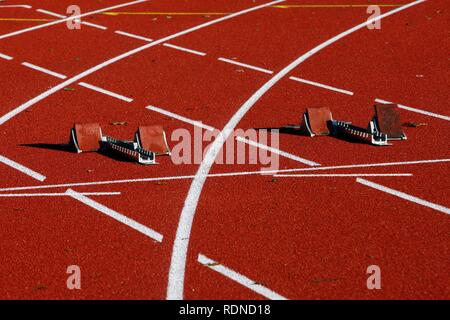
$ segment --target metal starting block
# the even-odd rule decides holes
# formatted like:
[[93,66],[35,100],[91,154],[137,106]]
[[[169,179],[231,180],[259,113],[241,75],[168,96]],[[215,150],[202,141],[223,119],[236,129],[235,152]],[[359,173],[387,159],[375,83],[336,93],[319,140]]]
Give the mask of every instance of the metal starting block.
[[305,113],[303,115],[302,121],[300,127],[301,130],[306,133],[313,137],[317,135],[322,136],[331,134],[328,126],[329,122],[333,120],[331,112],[329,108],[325,107],[318,107],[316,108],[307,108]]
[[375,125],[373,120],[369,124],[369,129],[365,129],[352,125],[351,122],[346,122],[342,121],[332,120],[333,132],[334,135],[341,135],[346,136],[350,138],[363,141],[370,144],[382,146],[389,145],[387,135],[383,133],[378,132],[374,129]]
[[135,141],[130,141],[120,140],[107,136],[103,136],[100,125],[94,124],[75,124],[71,130],[70,143],[75,148],[78,153],[99,151],[106,152],[112,152],[128,159],[133,160],[141,164],[156,164],[156,155],[170,154],[170,150],[166,138],[166,134],[161,126],[153,126],[139,127],[135,135]]
[[375,115],[373,119],[374,125],[374,130],[379,133],[383,133],[387,135],[387,140],[406,140],[407,138],[401,126],[400,115],[398,107],[396,104],[377,104],[374,106],[375,110]]

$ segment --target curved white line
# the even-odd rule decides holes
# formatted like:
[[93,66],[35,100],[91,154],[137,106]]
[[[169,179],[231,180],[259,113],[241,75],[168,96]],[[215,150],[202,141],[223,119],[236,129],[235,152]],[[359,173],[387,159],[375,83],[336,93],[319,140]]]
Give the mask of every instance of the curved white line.
[[254,104],[279,81],[295,68],[318,52],[339,40],[368,25],[408,8],[426,1],[427,0],[419,0],[390,11],[384,14],[366,21],[324,42],[306,53],[295,60],[269,80],[248,99],[238,110],[225,126],[221,133],[215,140],[211,146],[198,170],[192,183],[181,213],[173,248],[168,280],[167,299],[183,299],[184,283],[187,253],[192,226],[197,206],[204,184],[217,155],[228,137],[239,122]]
[[53,87],[16,108],[1,117],[0,118],[0,125],[4,124],[4,123],[33,105],[60,90],[97,71],[118,61],[137,53],[170,40],[217,23],[254,11],[270,6],[277,3],[283,2],[286,0],[278,0],[272,2],[257,6],[234,13],[187,29],[152,42],[122,54],[104,62],[89,69]]

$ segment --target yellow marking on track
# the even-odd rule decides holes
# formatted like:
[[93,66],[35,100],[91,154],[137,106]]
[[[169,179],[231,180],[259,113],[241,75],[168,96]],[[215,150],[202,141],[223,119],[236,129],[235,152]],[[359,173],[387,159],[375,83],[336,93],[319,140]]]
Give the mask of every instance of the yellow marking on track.
[[0,18],[0,21],[33,21],[42,22],[53,21],[56,19],[43,19],[25,18]]
[[368,7],[372,5],[376,5],[380,7],[399,7],[405,5],[403,4],[303,4],[299,5],[276,5],[272,7],[275,8],[285,9],[296,8],[363,8]]
[[206,16],[221,16],[229,14],[230,13],[212,12],[104,12],[101,14],[106,15],[114,16],[123,15],[165,15],[170,16],[174,15],[183,16],[193,16],[197,15]]

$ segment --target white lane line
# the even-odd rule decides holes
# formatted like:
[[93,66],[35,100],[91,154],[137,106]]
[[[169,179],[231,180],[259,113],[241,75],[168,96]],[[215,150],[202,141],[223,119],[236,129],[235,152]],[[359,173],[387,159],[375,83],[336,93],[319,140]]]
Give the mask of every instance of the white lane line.
[[29,5],[0,5],[0,8],[23,8],[30,9],[33,7]]
[[[184,180],[193,179],[196,175],[187,175],[183,176],[168,176],[131,179],[125,179],[105,181],[96,181],[73,183],[34,186],[16,187],[0,188],[0,192],[13,191],[33,190],[40,189],[63,188],[83,186],[89,186],[134,183],[141,183],[159,181]],[[271,174],[276,174],[280,172],[316,171],[319,170],[334,170],[354,168],[364,168],[389,166],[412,165],[424,164],[443,163],[450,162],[450,159],[438,159],[436,160],[427,160],[417,161],[384,163],[349,165],[321,167],[298,168],[292,169],[270,170],[264,171],[264,175]],[[257,171],[226,172],[213,174],[208,174],[208,178],[215,177],[233,177],[251,175],[260,175],[262,174],[261,170]]]
[[354,93],[350,91],[323,84],[316,82],[293,76],[292,76],[288,78],[291,79],[291,80],[303,83],[322,88],[340,93],[348,95],[354,95]]
[[154,106],[147,106],[146,109],[163,114],[170,117],[178,120],[183,122],[191,124],[191,125],[199,127],[209,131],[213,131],[216,130],[212,127],[204,124],[200,121],[191,120],[191,119],[185,117]]
[[301,178],[305,178],[312,177],[310,178],[321,177],[410,177],[414,175],[410,173],[383,174],[375,174],[361,173],[359,174],[277,174],[273,176],[276,177],[284,177]]
[[0,53],[0,58],[7,60],[12,60],[13,58],[13,57]]
[[[270,6],[277,3],[283,2],[286,0],[278,0],[253,7],[215,19],[168,36],[152,42],[132,50],[126,52],[120,55],[108,60],[82,72],[63,82],[51,88],[12,110],[0,117],[0,125],[1,125],[33,105],[64,88],[93,73],[106,67],[112,64],[135,54],[173,39],[193,32],[232,18]],[[92,13],[85,14],[84,16],[101,12],[111,8],[99,10]],[[148,1],[146,0],[141,0],[126,4],[127,5],[134,4],[139,2]],[[65,19],[59,22],[63,22],[67,20]],[[0,36],[1,39],[6,36]],[[41,27],[44,25],[38,25]],[[21,32],[25,32],[22,29]]]
[[66,194],[90,207],[99,211],[116,220],[149,237],[158,242],[162,242],[163,236],[159,233],[139,223],[134,220],[123,215],[79,193],[71,189],[67,189]]
[[46,177],[22,165],[12,160],[0,155],[0,162],[17,170],[37,180],[43,182],[46,178]]
[[68,16],[60,14],[47,10],[43,9],[36,9],[36,11],[41,13],[56,17],[61,18],[65,18]]
[[101,93],[129,103],[133,101],[133,99],[129,98],[124,96],[96,86],[83,82],[79,82],[78,85],[95,91]]
[[246,68],[250,69],[264,73],[269,74],[273,74],[273,71],[262,68],[255,66],[243,63],[228,59],[220,57],[218,60],[224,62],[231,64],[240,66]]
[[168,282],[168,292],[167,297],[170,299],[183,299],[185,273],[189,241],[193,222],[198,203],[208,174],[216,158],[230,134],[245,115],[261,97],[282,79],[298,66],[318,52],[341,39],[377,21],[418,4],[425,2],[425,0],[418,0],[383,14],[367,20],[362,23],[339,34],[322,43],[293,61],[274,76],[255,92],[236,112],[223,129],[221,133],[210,146],[192,182],[181,213],[174,242]]
[[[0,197],[51,197],[64,196],[68,196],[68,194],[66,193],[18,193],[4,194],[0,193]],[[81,192],[80,194],[84,195],[85,196],[106,196],[119,195],[122,193],[120,192]]]
[[[450,117],[448,116],[438,114],[427,111],[398,104],[398,107],[405,110],[421,114],[437,118],[445,120],[450,121]],[[393,102],[390,102],[385,100],[379,99],[375,99],[375,102],[386,104],[389,104]]]
[[149,38],[148,38],[134,34],[118,30],[115,30],[117,31],[113,31],[117,34],[133,38],[141,40],[148,42],[152,42],[154,40]]
[[361,178],[357,178],[356,181],[357,182],[364,185],[378,190],[398,197],[411,202],[436,210],[450,215],[450,208],[445,207],[425,200],[419,198],[393,189],[384,186]]
[[288,299],[280,295],[264,286],[233,270],[199,253],[198,258],[198,262],[203,265],[238,283],[254,292],[255,292],[269,299],[274,300],[286,300]]
[[310,166],[320,166],[320,164],[297,156],[280,150],[260,143],[254,141],[237,135],[236,140],[262,149],[263,149],[290,159],[307,165]]
[[206,54],[206,53],[194,50],[179,46],[167,43],[164,43],[163,46],[169,47],[171,48],[185,52],[186,52],[201,56],[205,56]]
[[21,34],[35,30],[66,22],[66,21],[73,20],[92,15],[100,13],[105,11],[109,11],[120,8],[148,1],[149,0],[136,0],[138,1],[129,2],[117,5],[110,7],[97,10],[89,12],[79,15],[75,16],[71,16],[60,20],[54,21],[47,23],[19,30],[6,34],[0,35],[0,40],[3,39]]
[[[107,30],[107,27],[92,23],[84,21],[81,21],[81,23],[81,24],[92,27],[103,30]],[[77,20],[74,21],[78,22],[81,20],[75,19]]]
[[33,64],[27,62],[23,62],[22,65],[27,67],[44,73],[60,79],[65,79],[68,77],[64,75],[50,70]]

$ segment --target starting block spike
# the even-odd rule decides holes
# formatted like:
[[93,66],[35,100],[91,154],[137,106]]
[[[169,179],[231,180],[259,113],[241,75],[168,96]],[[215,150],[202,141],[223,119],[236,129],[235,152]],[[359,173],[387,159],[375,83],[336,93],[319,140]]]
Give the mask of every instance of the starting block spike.
[[149,164],[156,164],[156,155],[153,151],[146,150],[140,147],[137,142],[132,141],[128,141],[118,140],[108,136],[104,136],[106,137],[102,137],[102,149],[105,151],[111,151],[124,157],[142,164],[148,165]]
[[100,142],[102,138],[102,133],[100,125],[96,123],[91,123],[87,124],[74,124],[74,126],[71,130],[70,141],[69,143],[75,147],[78,153],[85,152],[94,152],[100,150]]
[[317,135],[322,136],[331,134],[328,126],[329,122],[333,120],[331,110],[327,107],[317,107],[315,108],[307,108],[305,112],[301,121],[300,130],[313,137]]
[[369,125],[370,131],[353,125],[349,122],[333,120],[331,121],[333,128],[333,135],[342,135],[374,145],[383,146],[389,145],[387,135],[383,133],[376,132],[374,129],[374,123],[372,120]]
[[373,122],[374,124],[374,130],[379,133],[383,133],[387,135],[387,140],[406,140],[407,138],[401,126],[400,115],[398,105],[394,104],[375,104],[375,114]]
[[150,150],[158,155],[170,155],[170,149],[167,140],[165,132],[162,126],[156,125],[152,126],[140,126],[137,131],[135,135],[135,141],[139,147],[146,150]]

